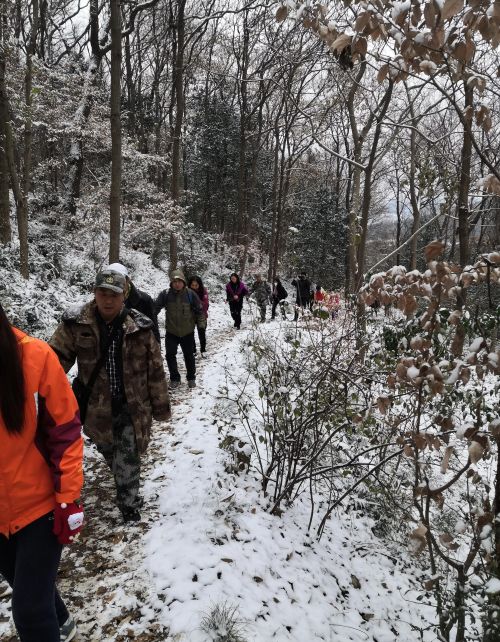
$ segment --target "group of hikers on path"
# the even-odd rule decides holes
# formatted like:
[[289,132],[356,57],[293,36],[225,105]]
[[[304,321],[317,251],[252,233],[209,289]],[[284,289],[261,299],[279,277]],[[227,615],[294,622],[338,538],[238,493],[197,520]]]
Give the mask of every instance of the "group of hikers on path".
[[[230,280],[226,287],[227,302],[229,303],[231,314],[236,329],[241,328],[241,314],[244,298],[253,296],[259,309],[261,323],[266,321],[267,304],[271,304],[271,319],[276,319],[276,311],[279,306],[282,319],[287,319],[286,307],[288,294],[279,277],[274,278],[272,288],[258,272],[254,277],[254,284],[249,288],[240,278],[238,274],[235,272],[231,274]],[[296,291],[296,297],[294,311],[294,321],[298,320],[300,310],[310,310],[314,312],[322,308],[327,310],[332,319],[336,318],[340,305],[340,296],[334,292],[325,292],[319,284],[313,289],[312,285],[305,272],[301,272],[298,277],[290,282]]]
[[[200,276],[185,277],[180,269],[170,274],[170,286],[154,299],[133,285],[125,266],[115,262],[96,275],[92,301],[67,309],[48,344],[12,326],[0,304],[0,547],[0,573],[12,588],[12,615],[21,642],[68,642],[76,635],[76,626],[55,586],[63,546],[71,543],[80,533],[84,520],[81,494],[83,483],[83,451],[82,428],[104,459],[114,477],[117,505],[126,524],[140,522],[143,500],[140,494],[141,459],[149,443],[152,420],[167,421],[171,416],[170,390],[178,388],[181,382],[176,355],[180,345],[184,357],[188,388],[196,387],[195,328],[202,358],[207,348],[208,292]],[[278,307],[286,318],[284,302],[288,295],[280,280],[275,278],[272,288],[259,274],[249,289],[234,272],[226,286],[226,297],[235,328],[240,329],[243,300],[253,295],[259,308],[261,321],[265,321],[267,304],[271,302],[273,319]],[[304,273],[296,282],[296,316],[299,307],[307,308],[311,301],[311,286]],[[165,314],[165,356],[170,378],[167,383],[160,346],[161,340],[157,315],[163,310]],[[66,375],[76,362],[78,373],[71,386]]]

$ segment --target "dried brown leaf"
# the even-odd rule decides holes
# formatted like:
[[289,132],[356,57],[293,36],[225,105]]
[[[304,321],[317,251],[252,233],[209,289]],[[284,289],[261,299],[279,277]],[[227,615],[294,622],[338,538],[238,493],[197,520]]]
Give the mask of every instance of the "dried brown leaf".
[[441,10],[441,15],[443,20],[446,20],[458,14],[463,8],[464,4],[464,0],[445,0]]
[[389,70],[389,65],[387,64],[383,64],[385,65],[382,65],[378,72],[377,76],[377,80],[380,85],[384,81],[388,74]]
[[276,20],[278,23],[282,22],[286,19],[288,15],[288,11],[289,11],[287,6],[280,6],[276,12]]
[[434,240],[425,247],[424,250],[425,257],[427,262],[437,259],[442,253],[445,247],[445,243],[438,240]]
[[431,29],[435,26],[436,18],[436,14],[433,2],[427,2],[424,7],[424,18],[427,28]]

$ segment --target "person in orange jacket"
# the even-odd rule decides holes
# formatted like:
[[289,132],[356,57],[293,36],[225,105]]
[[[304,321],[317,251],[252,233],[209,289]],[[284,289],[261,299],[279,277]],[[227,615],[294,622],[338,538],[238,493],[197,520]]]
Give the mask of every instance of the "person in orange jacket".
[[56,578],[63,545],[71,542],[80,531],[83,523],[83,509],[78,503],[83,483],[83,445],[78,407],[69,383],[56,355],[48,345],[11,326],[0,304],[0,573],[12,588],[12,611],[20,642],[66,642],[76,635],[76,626],[55,586]]

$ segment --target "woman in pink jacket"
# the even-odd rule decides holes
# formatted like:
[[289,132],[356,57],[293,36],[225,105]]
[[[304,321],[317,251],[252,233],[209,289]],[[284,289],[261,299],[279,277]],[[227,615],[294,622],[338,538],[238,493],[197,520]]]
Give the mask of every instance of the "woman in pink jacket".
[[[208,291],[204,286],[201,277],[197,275],[190,277],[188,287],[194,292],[195,292],[200,300],[203,313],[206,319],[208,319],[208,314],[209,302]],[[203,358],[206,348],[206,328],[197,328],[200,345],[200,352]],[[196,343],[193,339],[193,351],[196,355]]]

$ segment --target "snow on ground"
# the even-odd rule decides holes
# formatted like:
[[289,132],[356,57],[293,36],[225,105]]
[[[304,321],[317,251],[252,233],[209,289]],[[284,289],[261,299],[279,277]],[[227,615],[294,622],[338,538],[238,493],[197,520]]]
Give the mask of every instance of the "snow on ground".
[[[202,631],[201,621],[217,605],[235,609],[241,623],[241,635],[247,642],[324,640],[337,642],[373,640],[379,642],[435,640],[434,632],[425,630],[434,622],[434,609],[418,602],[419,587],[408,571],[407,553],[389,548],[371,532],[372,521],[340,512],[332,518],[320,543],[307,533],[309,507],[298,502],[280,517],[270,516],[253,472],[235,474],[224,471],[227,454],[219,446],[217,415],[224,406],[220,391],[226,383],[224,368],[230,369],[232,380],[244,375],[242,346],[251,325],[247,307],[241,332],[234,331],[226,305],[211,305],[208,329],[208,359],[199,360],[198,387],[189,393],[185,384],[173,396],[173,421],[156,426],[144,467],[144,498],[143,521],[137,525],[124,525],[113,502],[113,485],[105,465],[92,446],[87,444],[85,504],[87,521],[80,543],[65,550],[59,587],[79,625],[79,642],[119,642],[123,640],[197,642],[219,639]],[[0,639],[15,640],[9,618],[9,597],[0,598]],[[275,322],[264,325],[265,332],[274,333]]]

